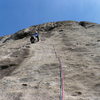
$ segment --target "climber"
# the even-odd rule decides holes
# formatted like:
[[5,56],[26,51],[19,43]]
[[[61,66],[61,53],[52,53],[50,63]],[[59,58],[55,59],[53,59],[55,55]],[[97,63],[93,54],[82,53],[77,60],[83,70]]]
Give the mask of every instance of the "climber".
[[31,43],[35,43],[36,39],[38,43],[39,39],[39,34],[36,30],[35,33],[32,34],[30,39]]
[[39,40],[39,34],[36,30],[35,33],[32,35],[37,38],[37,43]]

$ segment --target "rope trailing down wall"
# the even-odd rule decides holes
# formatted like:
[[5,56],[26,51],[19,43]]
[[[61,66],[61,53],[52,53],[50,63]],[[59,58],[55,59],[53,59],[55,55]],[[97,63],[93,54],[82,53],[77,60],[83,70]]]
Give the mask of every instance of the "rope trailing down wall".
[[64,100],[64,76],[62,63],[59,56],[58,57],[57,52],[54,45],[53,46],[54,50],[57,60],[58,58],[59,65],[60,77],[60,100]]

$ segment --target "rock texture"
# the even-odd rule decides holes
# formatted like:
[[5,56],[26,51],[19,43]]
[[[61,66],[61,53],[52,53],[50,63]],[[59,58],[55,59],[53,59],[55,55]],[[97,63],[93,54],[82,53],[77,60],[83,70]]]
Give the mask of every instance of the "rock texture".
[[[65,21],[61,22],[55,22],[43,24],[42,25],[32,26],[26,29],[24,29],[11,35],[2,37],[0,39],[0,100],[59,100],[60,90],[60,80],[59,73],[60,75],[59,68],[60,64],[56,55],[60,58],[63,69],[64,75],[64,100],[100,100],[100,25],[95,23],[86,22],[82,21],[83,22],[68,21]],[[36,30],[38,30],[40,34],[40,41],[33,44],[30,43],[30,34]]]

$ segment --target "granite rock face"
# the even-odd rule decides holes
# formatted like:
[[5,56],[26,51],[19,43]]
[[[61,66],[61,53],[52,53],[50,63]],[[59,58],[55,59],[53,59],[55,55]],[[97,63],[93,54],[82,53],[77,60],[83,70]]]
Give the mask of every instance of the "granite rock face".
[[[64,100],[100,100],[100,26],[99,24],[82,21],[83,22],[68,21],[64,21],[62,22],[54,22],[30,27],[19,31],[14,34],[2,37],[0,37],[0,100],[59,100],[60,92],[60,75],[59,68],[60,64],[58,58],[60,59],[62,67],[63,67],[64,79]],[[30,39],[30,35],[36,30],[38,30],[40,34],[40,41],[33,44],[31,44]]]

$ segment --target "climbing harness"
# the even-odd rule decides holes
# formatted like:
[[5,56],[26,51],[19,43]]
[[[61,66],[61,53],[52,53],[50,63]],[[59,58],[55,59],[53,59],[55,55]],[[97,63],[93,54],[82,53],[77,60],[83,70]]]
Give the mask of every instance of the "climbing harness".
[[64,75],[63,70],[62,63],[58,55],[57,54],[56,50],[53,44],[54,51],[57,59],[58,59],[59,63],[60,67],[59,65],[60,75],[60,100],[64,100]]

